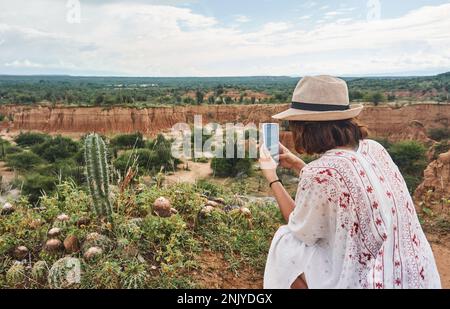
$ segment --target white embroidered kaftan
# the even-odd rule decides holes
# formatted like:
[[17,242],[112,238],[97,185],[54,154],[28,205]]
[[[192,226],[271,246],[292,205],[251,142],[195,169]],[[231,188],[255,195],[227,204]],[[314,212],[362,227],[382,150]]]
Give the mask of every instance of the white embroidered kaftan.
[[440,281],[432,251],[419,223],[412,200],[402,176],[387,152],[380,144],[371,140],[360,141],[358,150],[330,150],[320,158],[304,167],[301,173],[296,199],[296,206],[289,219],[288,225],[281,227],[274,236],[267,260],[264,278],[264,288],[288,288],[300,274],[304,273],[309,288],[441,288]]

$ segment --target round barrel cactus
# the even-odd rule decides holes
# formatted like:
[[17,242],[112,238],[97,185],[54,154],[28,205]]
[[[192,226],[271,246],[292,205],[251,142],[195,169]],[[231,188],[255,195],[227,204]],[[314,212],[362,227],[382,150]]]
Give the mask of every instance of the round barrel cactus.
[[53,264],[49,272],[48,278],[48,282],[51,288],[56,289],[61,289],[73,287],[80,283],[81,275],[81,267],[80,260],[76,258],[70,257],[65,257],[60,259]]

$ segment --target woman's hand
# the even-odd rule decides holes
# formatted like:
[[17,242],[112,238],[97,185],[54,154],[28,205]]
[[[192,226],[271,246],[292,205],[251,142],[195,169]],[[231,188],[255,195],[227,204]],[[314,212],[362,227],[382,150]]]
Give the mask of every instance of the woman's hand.
[[278,179],[277,172],[276,174],[277,164],[270,154],[270,153],[264,144],[260,146],[260,156],[259,163],[263,174],[268,181],[269,183],[274,181]]
[[306,164],[306,163],[295,155],[290,151],[285,146],[280,143],[279,146],[280,150],[279,161],[280,166],[286,168],[295,170],[299,174],[301,170]]
[[[295,202],[288,193],[280,182],[275,182],[271,187],[273,194],[276,199],[282,214],[287,223],[290,215],[295,207]],[[264,143],[260,148],[260,157],[259,161],[262,172],[266,179],[271,183],[279,179],[277,175],[276,170],[278,164],[271,156]],[[285,150],[282,154],[286,154]],[[286,159],[286,162],[290,161]]]

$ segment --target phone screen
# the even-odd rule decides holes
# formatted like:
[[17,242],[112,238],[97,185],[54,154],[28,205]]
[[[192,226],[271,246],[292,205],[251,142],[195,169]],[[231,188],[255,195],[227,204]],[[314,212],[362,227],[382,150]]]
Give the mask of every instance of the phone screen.
[[267,124],[263,124],[263,141],[266,147],[269,151],[272,157],[276,159],[279,154],[279,125],[275,123],[265,123]]

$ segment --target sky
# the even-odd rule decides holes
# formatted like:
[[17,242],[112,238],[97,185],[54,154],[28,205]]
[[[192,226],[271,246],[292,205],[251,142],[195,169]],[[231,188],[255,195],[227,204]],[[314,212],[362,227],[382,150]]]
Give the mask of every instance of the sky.
[[139,76],[296,76],[324,74],[344,76],[397,75],[430,75],[450,71],[450,1],[430,0],[344,0],[340,1],[318,0],[146,0],[0,0],[0,74],[45,74]]

